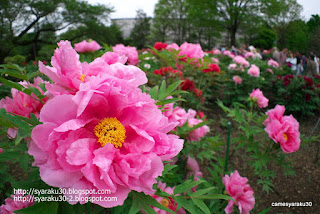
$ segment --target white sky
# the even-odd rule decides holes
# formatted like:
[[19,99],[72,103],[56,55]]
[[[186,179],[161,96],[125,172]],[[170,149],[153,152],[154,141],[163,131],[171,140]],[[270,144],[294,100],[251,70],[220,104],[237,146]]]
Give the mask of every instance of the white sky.
[[[86,0],[90,3],[93,4],[97,3],[104,4],[108,4],[113,6],[115,10],[115,12],[111,14],[111,18],[134,18],[136,15],[136,11],[139,9],[144,9],[142,10],[148,14],[146,15],[153,17],[153,13],[155,4],[159,1],[157,0]],[[298,3],[302,5],[304,9],[302,13],[302,16],[308,21],[311,16],[311,14],[319,14],[320,16],[320,0],[296,0],[299,2]]]

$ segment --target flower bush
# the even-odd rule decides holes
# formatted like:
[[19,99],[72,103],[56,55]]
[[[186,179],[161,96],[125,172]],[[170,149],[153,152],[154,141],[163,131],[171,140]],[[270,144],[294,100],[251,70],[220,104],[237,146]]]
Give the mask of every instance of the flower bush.
[[[241,213],[255,213],[255,201],[254,192],[273,191],[274,166],[280,166],[286,175],[295,174],[286,153],[298,152],[304,138],[300,132],[296,114],[313,114],[318,108],[318,93],[320,82],[317,78],[297,77],[289,74],[290,69],[280,66],[270,59],[266,62],[254,58],[250,52],[243,56],[237,55],[227,50],[222,52],[216,49],[204,52],[199,44],[184,43],[180,45],[156,42],[153,47],[138,52],[135,48],[119,44],[111,48],[106,46],[89,53],[79,50],[84,43],[72,45],[70,41],[60,41],[49,63],[39,62],[39,73],[31,62],[23,66],[12,64],[1,65],[0,81],[9,96],[0,101],[1,132],[5,138],[0,144],[0,160],[3,166],[17,166],[23,169],[23,180],[10,176],[0,176],[1,183],[9,184],[6,190],[6,196],[10,196],[14,188],[59,189],[78,190],[77,193],[60,192],[57,196],[67,202],[45,202],[37,200],[27,204],[15,204],[9,198],[1,208],[13,211],[12,207],[27,212],[44,213],[46,206],[57,212],[76,213],[87,210],[96,214],[105,210],[111,213],[196,213],[231,213],[235,204]],[[245,156],[241,169],[235,169],[229,151],[231,147],[234,153]],[[110,190],[107,194],[84,193],[79,190]],[[217,121],[212,112],[220,107],[224,112]],[[118,198],[113,201],[91,200],[99,196]],[[0,172],[7,175],[11,173],[8,167],[1,167]],[[28,193],[20,196],[39,198],[36,194]],[[248,185],[257,182],[259,188],[254,190]],[[228,130],[228,136],[224,136],[224,129]],[[230,129],[237,130],[230,136]],[[284,115],[285,110],[293,115]],[[303,105],[298,104],[302,100],[306,101]]]

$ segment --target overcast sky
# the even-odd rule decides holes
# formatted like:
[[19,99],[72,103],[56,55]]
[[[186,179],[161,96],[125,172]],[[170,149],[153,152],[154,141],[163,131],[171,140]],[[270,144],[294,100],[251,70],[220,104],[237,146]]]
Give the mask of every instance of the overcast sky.
[[[113,6],[115,10],[115,12],[111,14],[111,18],[134,18],[136,15],[136,11],[139,9],[143,9],[147,14],[149,16],[153,17],[153,13],[155,4],[159,1],[157,0],[86,0],[90,3],[93,4],[97,3],[104,4],[108,4]],[[311,14],[319,14],[320,16],[320,0],[297,0],[299,4],[303,6],[304,10],[303,8],[302,16],[308,21],[311,16]]]

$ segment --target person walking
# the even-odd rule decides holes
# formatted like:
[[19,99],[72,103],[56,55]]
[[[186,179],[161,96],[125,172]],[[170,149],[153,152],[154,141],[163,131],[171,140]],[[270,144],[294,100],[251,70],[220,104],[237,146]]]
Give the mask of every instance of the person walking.
[[281,65],[285,65],[286,63],[288,49],[286,48],[285,48],[280,52],[279,57],[279,64]]
[[303,67],[301,61],[301,55],[298,50],[296,53],[296,57],[295,55],[297,63],[296,75],[300,75],[303,71]]
[[273,52],[272,57],[273,55],[273,60],[274,60],[279,63],[279,59],[280,53],[277,48],[278,47],[274,47],[273,50]]
[[315,57],[313,53],[312,52],[309,56],[309,61],[308,59],[306,70],[306,74],[308,77],[312,77],[316,75],[317,74],[316,69],[317,66],[314,60]]

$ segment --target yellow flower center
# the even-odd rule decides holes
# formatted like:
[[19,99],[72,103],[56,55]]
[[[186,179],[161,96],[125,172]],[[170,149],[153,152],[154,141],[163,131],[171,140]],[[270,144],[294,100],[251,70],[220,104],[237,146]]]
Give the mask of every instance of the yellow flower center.
[[80,79],[83,83],[85,79],[85,75],[83,73],[80,78]]
[[288,138],[288,136],[284,133],[283,132],[283,137],[286,141]]
[[111,143],[116,147],[114,148],[122,147],[122,143],[125,141],[126,135],[126,131],[123,125],[114,117],[115,118],[105,118],[103,119],[95,126],[94,131],[95,135],[98,137],[98,141],[101,145],[102,147],[106,145],[107,143]]
[[160,202],[160,204],[166,207],[170,206],[169,205],[169,200],[164,198],[164,200],[163,198]]

